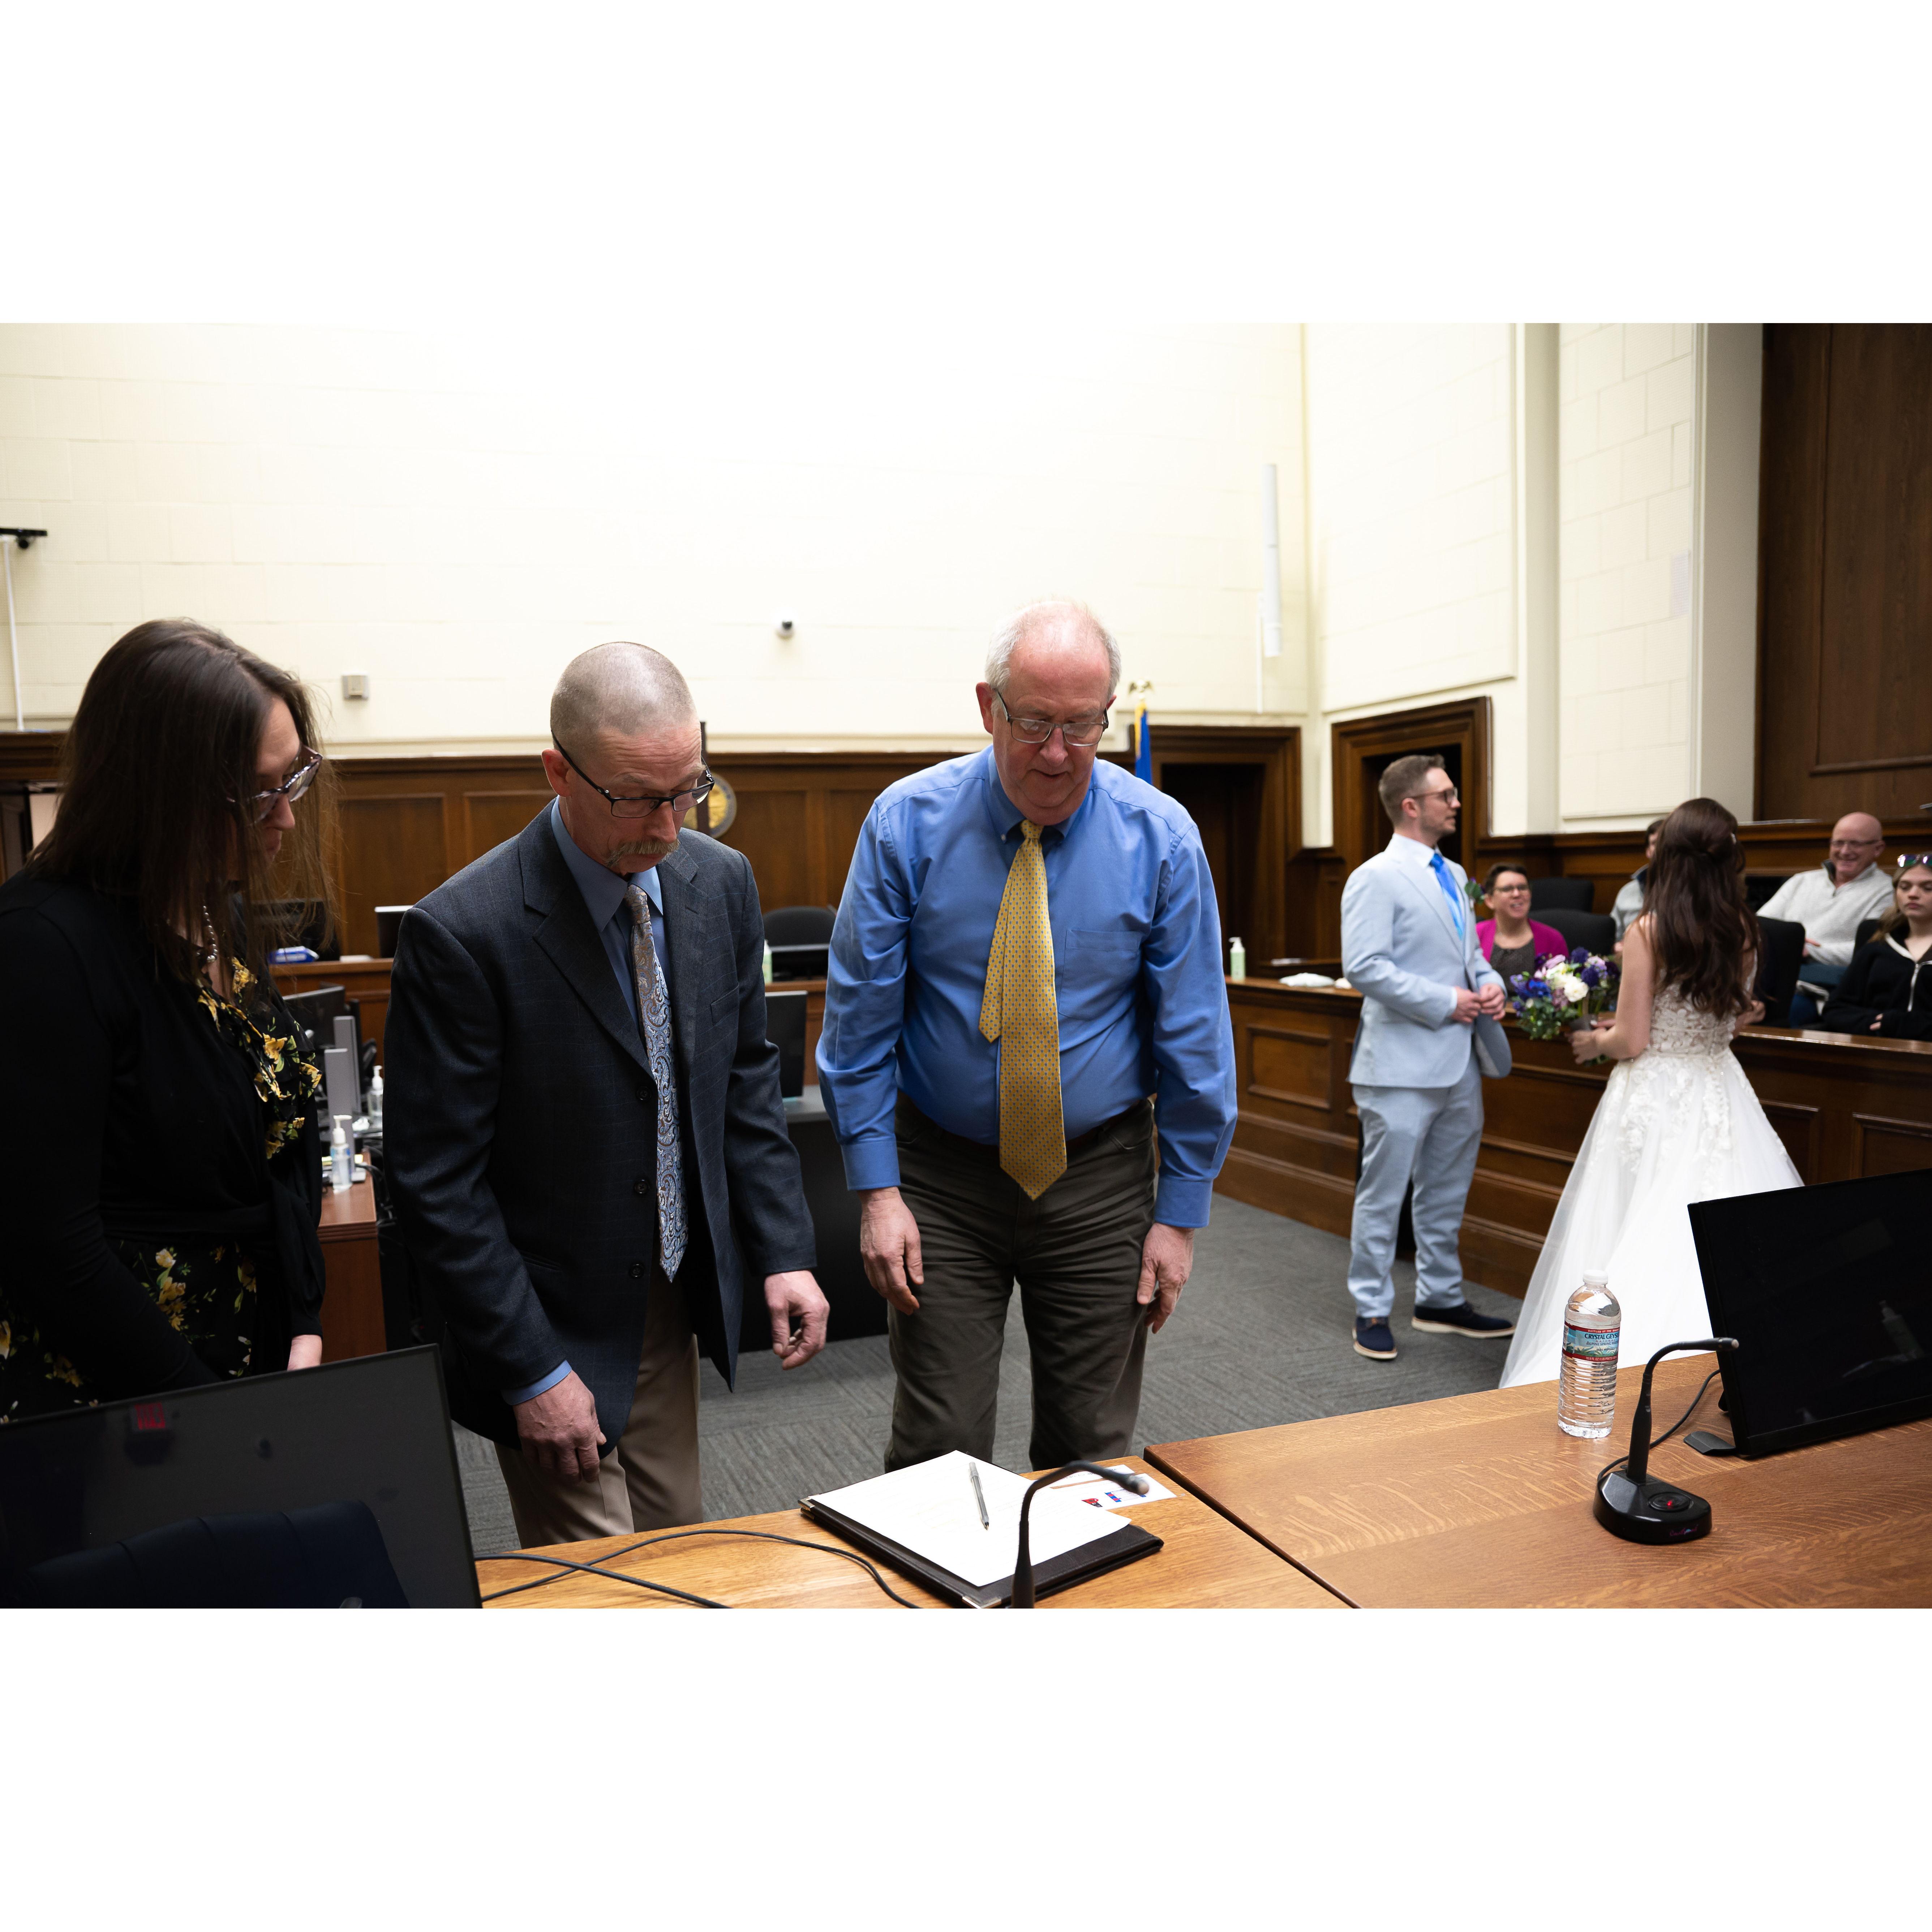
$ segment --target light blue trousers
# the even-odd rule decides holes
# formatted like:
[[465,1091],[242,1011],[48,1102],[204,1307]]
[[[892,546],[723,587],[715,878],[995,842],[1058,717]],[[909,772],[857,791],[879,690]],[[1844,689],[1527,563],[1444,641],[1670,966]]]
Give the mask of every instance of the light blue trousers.
[[1462,1077],[1454,1086],[1428,1089],[1356,1084],[1352,1088],[1363,1130],[1363,1164],[1354,1199],[1348,1288],[1360,1317],[1387,1320],[1394,1302],[1392,1272],[1403,1196],[1413,1182],[1412,1220],[1417,1247],[1416,1306],[1421,1307],[1454,1306],[1465,1299],[1457,1238],[1479,1149],[1484,1118],[1480,1075],[1472,1054]]

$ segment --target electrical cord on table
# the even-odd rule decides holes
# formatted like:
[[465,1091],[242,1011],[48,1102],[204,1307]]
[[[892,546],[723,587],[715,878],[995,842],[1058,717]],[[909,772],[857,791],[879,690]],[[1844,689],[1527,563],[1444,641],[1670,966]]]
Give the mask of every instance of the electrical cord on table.
[[[1653,1450],[1661,1446],[1688,1422],[1703,1400],[1711,1383],[1720,1373],[1720,1370],[1714,1368],[1706,1377],[1692,1402],[1676,1423],[1660,1435],[1653,1437],[1649,1446]],[[1630,1456],[1627,1453],[1608,1466],[1604,1473],[1606,1474],[1628,1463]]]
[[[718,1528],[697,1528],[665,1533],[643,1540],[608,1554],[602,1562],[607,1564],[660,1542],[702,1536],[730,1536],[771,1540],[825,1552],[854,1562],[866,1570],[886,1596],[904,1607],[914,1610],[919,1606],[894,1591],[872,1563],[858,1553],[835,1546],[772,1533]],[[682,1600],[698,1606],[725,1609],[732,1606],[602,1567],[602,1564],[582,1563],[524,1552],[513,1552],[482,1559],[487,1562],[518,1560],[554,1564],[559,1572],[579,1571],[600,1576]],[[560,1580],[560,1575],[552,1575],[490,1593],[479,1600],[484,1604]]]

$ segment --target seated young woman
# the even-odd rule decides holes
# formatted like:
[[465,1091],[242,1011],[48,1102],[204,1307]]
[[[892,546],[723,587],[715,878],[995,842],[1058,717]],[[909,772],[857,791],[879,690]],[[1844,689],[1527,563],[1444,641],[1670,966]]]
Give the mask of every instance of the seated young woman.
[[1876,933],[1854,956],[1815,1025],[1819,1030],[1915,1040],[1932,1040],[1932,854],[1906,855],[1894,884],[1893,904],[1881,918]]
[[1495,916],[1478,922],[1476,931],[1482,952],[1508,984],[1512,976],[1531,973],[1539,960],[1553,954],[1567,956],[1570,949],[1561,932],[1529,918],[1530,886],[1527,874],[1521,867],[1501,862],[1491,868],[1484,880],[1484,896]]

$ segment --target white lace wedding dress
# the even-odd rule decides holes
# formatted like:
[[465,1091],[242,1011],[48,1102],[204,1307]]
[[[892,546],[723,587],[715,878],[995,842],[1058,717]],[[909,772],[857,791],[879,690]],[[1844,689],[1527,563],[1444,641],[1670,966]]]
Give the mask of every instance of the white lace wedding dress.
[[1693,1202],[1799,1186],[1802,1180],[1729,1046],[1736,1022],[1701,1014],[1674,988],[1660,991],[1653,1008],[1650,1044],[1639,1057],[1614,1066],[1567,1183],[1532,1279],[1500,1385],[1555,1379],[1559,1375],[1563,1311],[1586,1270],[1605,1274],[1622,1310],[1618,1360],[1624,1366],[1642,1363],[1664,1344],[1712,1333],[1686,1205]]

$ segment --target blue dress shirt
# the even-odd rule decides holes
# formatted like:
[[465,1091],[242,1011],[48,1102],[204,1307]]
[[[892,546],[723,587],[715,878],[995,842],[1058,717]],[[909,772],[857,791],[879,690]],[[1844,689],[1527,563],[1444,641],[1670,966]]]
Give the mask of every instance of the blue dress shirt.
[[[667,973],[662,892],[655,867],[622,878],[586,855],[572,838],[562,821],[558,802],[554,799],[549,810],[550,826],[560,851],[578,887],[634,1022],[638,1016],[638,996],[631,956],[633,924],[626,899],[631,884],[642,885],[651,908],[652,937],[661,973]],[[572,1371],[567,1360],[537,1382],[524,1388],[502,1391],[504,1400],[512,1405],[529,1400],[560,1383]]]
[[[1155,1216],[1175,1227],[1206,1225],[1213,1184],[1232,1139],[1237,1109],[1232,1036],[1212,878],[1192,820],[1174,802],[1113,764],[1097,760],[1088,795],[1072,818],[1041,838],[1054,950],[1064,1132],[1074,1138],[1153,1094],[1161,1157]],[[841,1145],[849,1187],[896,1186],[900,1179],[892,1116],[898,1090],[941,1127],[983,1144],[998,1145],[999,1047],[977,1030],[992,935],[1024,812],[1004,793],[990,748],[921,772],[887,788],[868,814],[850,869],[831,946],[826,1013],[817,1056],[821,1096]]]

